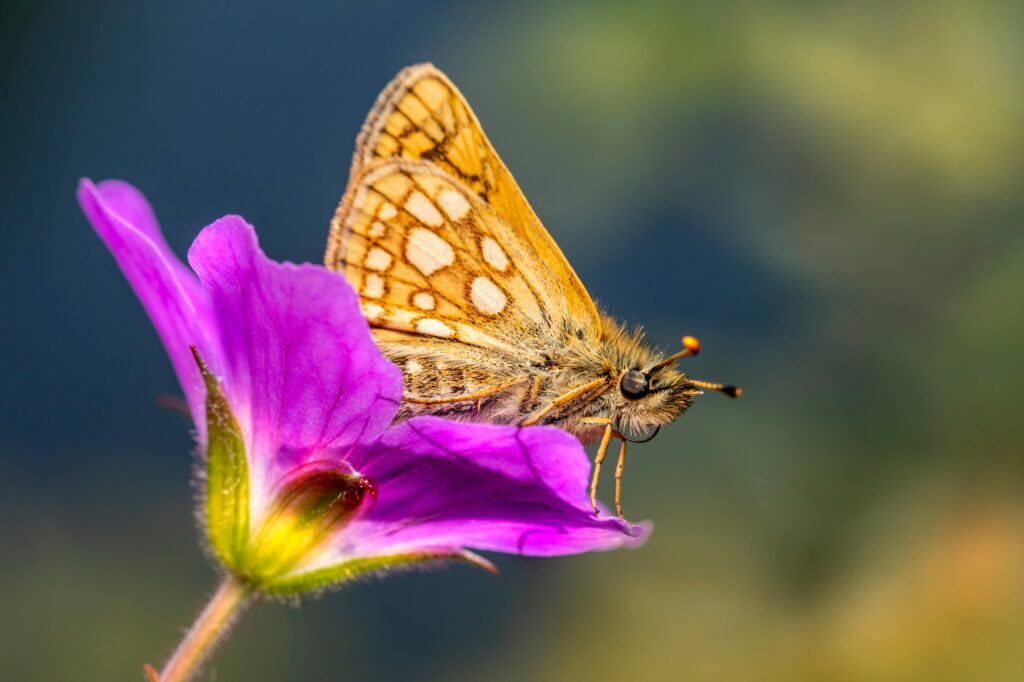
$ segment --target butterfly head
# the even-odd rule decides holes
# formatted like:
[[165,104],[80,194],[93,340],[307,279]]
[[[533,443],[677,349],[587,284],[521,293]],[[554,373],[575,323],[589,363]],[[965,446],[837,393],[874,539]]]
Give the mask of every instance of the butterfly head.
[[617,325],[605,325],[605,346],[610,359],[618,371],[614,390],[610,391],[610,412],[619,432],[629,441],[644,442],[651,440],[663,426],[675,420],[691,405],[695,397],[705,390],[716,390],[737,398],[742,391],[736,386],[711,383],[690,378],[677,368],[676,361],[681,358],[696,355],[701,348],[697,339],[687,336],[682,339],[683,349],[667,357],[651,348],[639,330],[629,333]]

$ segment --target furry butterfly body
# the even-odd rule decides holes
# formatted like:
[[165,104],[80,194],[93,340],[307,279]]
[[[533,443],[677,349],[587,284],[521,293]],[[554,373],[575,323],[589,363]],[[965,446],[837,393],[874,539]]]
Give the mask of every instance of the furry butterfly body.
[[587,442],[601,439],[590,495],[595,504],[599,469],[613,435],[621,439],[615,501],[619,510],[621,475],[626,440],[646,441],[661,427],[681,415],[703,388],[732,389],[690,379],[674,367],[675,358],[696,353],[695,339],[683,352],[670,356],[652,347],[639,331],[629,331],[611,317],[599,312],[564,256],[535,215],[506,167],[495,153],[467,102],[447,77],[429,64],[404,69],[382,93],[358,137],[348,188],[334,217],[325,260],[328,267],[344,273],[360,296],[362,306],[381,351],[404,371],[405,391],[399,419],[422,413],[458,419],[520,425],[555,424]]

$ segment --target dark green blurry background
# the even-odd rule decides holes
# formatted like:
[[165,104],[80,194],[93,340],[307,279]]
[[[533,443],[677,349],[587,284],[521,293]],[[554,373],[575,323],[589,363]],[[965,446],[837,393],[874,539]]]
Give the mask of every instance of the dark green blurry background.
[[205,224],[232,211],[256,224],[267,253],[277,259],[320,261],[329,221],[345,183],[354,137],[377,92],[404,64],[433,60],[462,88],[524,190],[596,299],[668,347],[684,332],[700,337],[706,350],[685,366],[698,377],[740,382],[743,400],[708,396],[652,443],[633,448],[625,485],[627,515],[657,522],[644,549],[545,561],[498,556],[500,579],[465,567],[362,584],[302,606],[260,605],[247,616],[205,680],[589,680],[978,682],[1024,680],[1024,196],[1024,13],[1019,2],[921,1],[901,3],[475,3],[208,3],[5,3],[0,11],[2,380],[0,446],[0,680],[140,680],[140,664],[163,660],[215,581],[193,524],[188,424],[155,403],[177,385],[150,322],[72,200],[78,176],[126,178],[149,194],[178,253]]

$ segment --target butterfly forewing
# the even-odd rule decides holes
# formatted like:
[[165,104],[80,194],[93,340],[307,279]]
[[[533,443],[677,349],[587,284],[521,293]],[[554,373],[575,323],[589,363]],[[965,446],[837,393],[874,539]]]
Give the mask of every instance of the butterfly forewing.
[[366,317],[376,327],[440,338],[509,353],[542,352],[551,334],[551,318],[569,315],[564,300],[557,295],[558,283],[545,280],[542,267],[527,241],[487,204],[447,173],[427,162],[375,161],[365,168],[343,202],[344,219],[348,227],[344,246],[343,271],[359,294]]
[[[429,64],[406,68],[383,92],[359,135],[349,187],[334,220],[326,258],[327,266],[344,271],[361,294],[371,325],[436,336],[448,335],[478,345],[508,347],[500,335],[520,326],[551,337],[566,330],[595,342],[601,330],[598,312],[575,273],[533,212],[508,170],[494,151],[467,102],[446,76]],[[385,278],[395,293],[372,301],[368,293],[378,292],[380,280],[368,270],[372,235],[387,227],[391,209],[379,210],[386,205],[395,206],[394,230],[381,238],[396,267]],[[416,228],[428,229],[458,255],[457,266],[427,275],[403,258],[411,252],[430,268],[447,258],[447,249]],[[423,323],[421,311],[413,299],[420,292],[433,295],[439,307],[431,319],[445,324]],[[417,198],[407,207],[409,182],[425,185],[419,188],[431,206]],[[407,176],[413,166],[387,168],[389,160],[416,164],[417,181]],[[506,258],[510,274],[494,270]],[[494,315],[503,295],[512,301]],[[445,200],[465,199],[466,210],[461,202],[445,207]],[[371,265],[384,257],[377,254]]]

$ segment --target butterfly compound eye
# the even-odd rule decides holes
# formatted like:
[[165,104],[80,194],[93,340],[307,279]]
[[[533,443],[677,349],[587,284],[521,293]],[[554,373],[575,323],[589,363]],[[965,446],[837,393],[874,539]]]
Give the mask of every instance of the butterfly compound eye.
[[633,369],[624,373],[620,381],[620,390],[624,397],[628,399],[635,400],[644,397],[650,391],[650,385],[649,378],[643,373],[638,370]]

